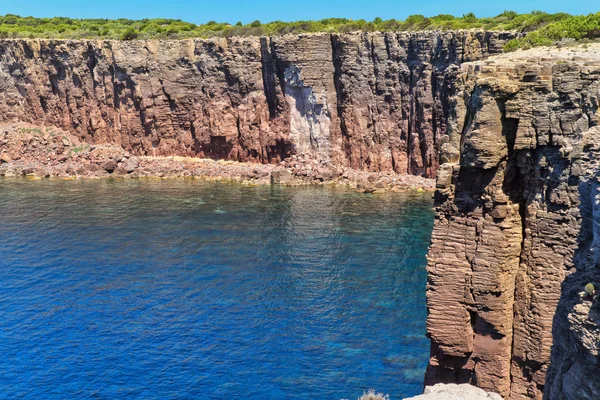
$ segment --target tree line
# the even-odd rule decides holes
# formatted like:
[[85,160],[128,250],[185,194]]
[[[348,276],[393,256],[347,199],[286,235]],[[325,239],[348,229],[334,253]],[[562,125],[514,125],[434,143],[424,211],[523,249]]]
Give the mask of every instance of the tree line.
[[258,20],[247,24],[240,22],[234,24],[212,21],[202,24],[196,24],[174,19],[76,19],[60,17],[48,18],[23,17],[11,14],[0,16],[0,38],[100,39],[127,40],[144,39],[173,39],[219,37],[277,35],[320,32],[339,33],[356,31],[381,32],[431,30],[481,29],[490,30],[512,30],[526,34],[523,38],[511,41],[506,45],[506,50],[511,50],[539,45],[548,45],[564,39],[583,40],[593,40],[600,37],[600,13],[586,15],[574,16],[564,13],[551,14],[539,11],[533,11],[527,14],[519,14],[513,11],[506,11],[494,17],[479,18],[472,13],[456,16],[445,14],[428,17],[421,15],[413,15],[403,20],[376,18],[372,21],[337,18],[330,18],[313,21],[296,21],[292,22],[276,21],[262,23]]

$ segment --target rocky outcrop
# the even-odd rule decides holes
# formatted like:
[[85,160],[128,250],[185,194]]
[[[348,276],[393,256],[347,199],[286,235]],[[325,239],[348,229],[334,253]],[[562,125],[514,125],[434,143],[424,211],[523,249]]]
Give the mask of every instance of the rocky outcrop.
[[437,171],[439,150],[447,142],[449,100],[460,62],[477,60],[500,52],[512,33],[459,31],[455,32],[372,33],[295,35],[269,38],[224,38],[172,41],[86,41],[0,40],[0,122],[20,122],[55,126],[72,133],[84,142],[116,144],[135,155],[182,155],[267,163],[278,162],[295,153],[366,171],[392,170],[433,177]]
[[[436,195],[436,220],[429,254],[427,296],[429,311],[427,325],[432,345],[426,383],[444,382],[471,383],[509,399],[541,399],[545,390],[547,399],[598,399],[598,383],[591,377],[598,376],[597,339],[597,321],[579,294],[587,281],[598,281],[597,259],[590,256],[596,244],[594,214],[598,206],[597,179],[590,160],[598,144],[598,107],[600,95],[600,47],[594,45],[589,48],[543,49],[505,55],[463,65],[456,79],[455,95],[449,99],[448,139],[443,150]],[[552,367],[546,381],[553,347]]]
[[[600,288],[597,251],[599,182],[596,155],[599,150],[600,45],[557,49],[539,49],[496,56],[512,33],[454,32],[322,34],[276,37],[143,42],[11,40],[0,41],[0,122],[24,121],[39,126],[56,126],[69,133],[69,143],[39,133],[68,176],[78,173],[67,165],[75,157],[94,167],[93,175],[137,174],[141,170],[159,176],[163,161],[136,156],[191,156],[279,165],[267,170],[241,168],[234,174],[243,180],[268,180],[285,185],[292,180],[320,182],[332,179],[354,183],[361,191],[374,191],[397,185],[389,175],[376,182],[347,170],[387,171],[437,177],[436,218],[429,255],[427,295],[431,356],[425,383],[470,383],[509,399],[598,399],[598,381],[586,377],[598,375],[599,318],[595,300],[582,293],[587,282]],[[0,149],[0,168],[14,174],[13,166],[25,175],[34,174],[20,157],[25,153],[38,154],[37,139],[10,141],[5,134],[1,143],[14,143],[13,150]],[[105,159],[90,152],[107,146],[127,153],[121,160]],[[182,176],[207,175],[204,165],[180,167]],[[81,154],[80,144],[89,145],[90,155]]]

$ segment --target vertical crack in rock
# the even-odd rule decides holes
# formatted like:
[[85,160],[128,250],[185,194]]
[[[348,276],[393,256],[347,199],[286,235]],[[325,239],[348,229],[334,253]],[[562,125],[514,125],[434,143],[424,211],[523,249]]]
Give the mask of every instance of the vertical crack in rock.
[[266,99],[268,104],[270,117],[272,119],[276,118],[280,111],[283,107],[280,103],[280,99],[277,93],[277,86],[283,84],[279,82],[277,71],[278,71],[277,64],[272,52],[271,47],[272,46],[270,38],[262,37],[260,39],[261,50],[262,70],[263,86]]
[[331,35],[330,39],[332,52],[332,63],[334,67],[334,73],[333,77],[334,83],[337,115],[339,116],[339,124],[341,136],[342,147],[341,151],[343,161],[351,159],[351,150],[349,144],[349,134],[343,110],[343,105],[347,102],[344,96],[343,83],[341,78],[343,73],[341,63],[342,63],[341,56],[342,50],[338,35]]

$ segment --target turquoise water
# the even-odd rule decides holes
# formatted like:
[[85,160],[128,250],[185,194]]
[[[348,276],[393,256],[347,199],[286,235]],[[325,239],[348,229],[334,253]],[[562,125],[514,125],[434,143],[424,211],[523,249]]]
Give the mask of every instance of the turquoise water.
[[79,398],[117,399],[355,399],[369,387],[398,399],[421,392],[429,345],[425,337],[425,257],[433,222],[430,195],[410,194],[363,195],[345,189],[258,187],[171,180],[83,181],[37,181],[0,179],[0,398],[70,399]]

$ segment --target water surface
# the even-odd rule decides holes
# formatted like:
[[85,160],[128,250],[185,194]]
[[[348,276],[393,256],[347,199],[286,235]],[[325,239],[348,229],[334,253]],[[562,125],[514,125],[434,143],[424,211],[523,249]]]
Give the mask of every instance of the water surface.
[[345,189],[258,187],[173,180],[81,181],[37,181],[0,179],[0,398],[49,399],[81,398],[118,399],[355,399],[368,387],[391,395],[392,400],[420,393],[429,351],[425,331],[425,257],[433,222],[430,195],[415,194],[363,195]]

